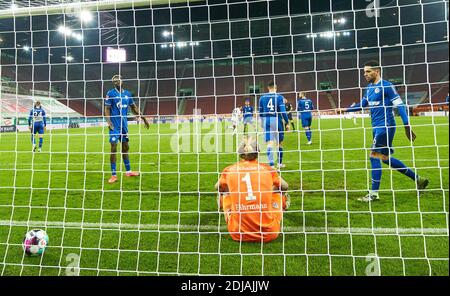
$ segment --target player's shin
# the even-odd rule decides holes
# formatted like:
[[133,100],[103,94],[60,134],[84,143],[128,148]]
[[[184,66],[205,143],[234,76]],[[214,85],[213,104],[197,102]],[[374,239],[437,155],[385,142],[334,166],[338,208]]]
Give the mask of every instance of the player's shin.
[[41,136],[39,139],[39,148],[42,148],[43,140],[43,139]]
[[115,162],[111,162],[110,164],[111,166],[111,170],[112,176],[116,176],[116,164]]
[[283,163],[283,147],[279,147],[278,163],[281,164]]
[[311,141],[312,136],[312,132],[311,132],[310,128],[307,128],[305,132],[306,136],[308,141]]
[[399,160],[395,158],[391,157],[390,159],[382,161],[386,164],[389,165],[394,169],[407,176],[413,180],[415,181],[419,178],[418,177],[414,172],[414,171],[409,168],[403,163]]
[[267,149],[267,155],[269,160],[269,164],[270,166],[274,166],[274,161],[273,150],[271,146],[268,146]]
[[380,183],[382,174],[382,168],[380,159],[371,157],[370,159],[372,171],[371,173],[372,177],[372,186],[370,192],[372,194],[377,194],[380,187]]
[[123,161],[127,172],[130,172],[131,171],[131,167],[129,158],[127,157],[128,158],[123,157]]

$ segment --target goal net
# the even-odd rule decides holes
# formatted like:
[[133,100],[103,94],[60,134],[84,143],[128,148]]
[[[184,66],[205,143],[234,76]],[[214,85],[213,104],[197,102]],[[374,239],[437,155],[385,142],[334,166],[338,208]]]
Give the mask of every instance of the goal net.
[[[448,275],[449,257],[448,207],[449,203],[448,30],[448,0],[349,1],[313,0],[205,0],[100,0],[96,1],[58,0],[0,0],[0,275],[395,275]],[[278,92],[292,105],[290,129],[283,134],[283,165],[278,174],[289,184],[290,207],[283,212],[279,236],[270,243],[235,241],[230,236],[215,186],[225,168],[239,161],[237,150],[243,138],[251,135],[260,145],[259,162],[267,164],[271,158],[259,115],[260,99],[274,80]],[[397,127],[392,156],[410,169],[382,162],[379,201],[359,202],[372,189],[373,161],[370,156],[373,139],[370,109],[339,115],[338,111],[360,101],[367,89],[364,65],[370,60],[380,63],[382,79],[392,83],[406,106],[411,127],[418,138],[410,143],[395,107]],[[21,247],[25,233],[33,229],[46,230],[50,242],[42,256],[27,256]],[[244,125],[246,115],[233,110],[247,105],[254,108],[253,121]],[[42,114],[32,110],[39,100],[45,113],[46,127],[40,129]],[[429,186],[419,191],[421,185],[403,174],[418,174]],[[304,118],[297,106],[311,107],[312,119]],[[119,75],[126,93],[118,91],[112,76]],[[150,123],[147,129],[142,118],[133,115],[134,108]],[[300,91],[311,101],[299,102]],[[279,150],[274,144],[272,154],[277,161]],[[263,209],[240,207],[258,212]],[[114,163],[111,150],[117,150]]]

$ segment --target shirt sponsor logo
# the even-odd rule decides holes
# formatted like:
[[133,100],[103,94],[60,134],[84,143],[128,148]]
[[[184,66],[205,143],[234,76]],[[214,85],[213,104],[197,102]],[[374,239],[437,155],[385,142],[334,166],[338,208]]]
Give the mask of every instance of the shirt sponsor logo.
[[382,102],[378,101],[369,101],[369,105],[372,106],[377,106]]
[[377,95],[380,91],[380,90],[377,86],[377,88],[375,88],[375,92]]
[[257,210],[266,209],[268,208],[267,204],[253,204],[249,205],[239,204],[235,204],[235,207],[237,211],[253,211]]
[[121,102],[117,102],[116,106],[118,107],[116,108],[126,108],[129,106],[126,104],[122,104]]

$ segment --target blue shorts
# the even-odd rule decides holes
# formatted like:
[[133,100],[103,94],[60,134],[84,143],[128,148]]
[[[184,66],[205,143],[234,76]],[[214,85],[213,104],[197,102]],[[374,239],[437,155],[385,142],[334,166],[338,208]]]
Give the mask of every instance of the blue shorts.
[[38,123],[34,123],[33,128],[31,132],[33,133],[31,134],[36,134],[36,133],[40,134],[44,134],[44,124],[40,122]]
[[265,136],[265,140],[266,142],[271,141],[276,141],[279,143],[283,142],[284,138],[284,127],[280,118],[276,117],[262,117],[262,122]]
[[395,127],[390,127],[386,128],[374,128],[373,133],[373,140],[372,151],[375,152],[380,153],[387,156],[394,153],[393,145],[392,144],[394,137],[396,129]]
[[120,128],[121,127],[116,128],[113,130],[109,130],[109,142],[112,143],[117,143],[118,141],[123,142],[127,142],[129,141],[128,134],[128,128],[127,126],[123,126]]
[[302,126],[303,128],[308,127],[310,127],[312,123],[312,117],[301,117]]
[[253,122],[253,117],[244,117],[243,122],[245,124],[252,124]]

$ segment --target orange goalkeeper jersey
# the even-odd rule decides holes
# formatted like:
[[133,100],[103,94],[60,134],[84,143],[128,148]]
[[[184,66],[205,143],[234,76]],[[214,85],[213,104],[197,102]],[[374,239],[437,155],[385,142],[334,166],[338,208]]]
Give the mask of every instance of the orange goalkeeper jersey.
[[279,193],[274,192],[273,186],[280,188],[281,179],[275,170],[268,165],[260,163],[256,161],[241,161],[224,169],[219,182],[219,186],[223,189],[228,189],[228,194],[223,195],[221,202],[225,215],[225,219],[228,225],[228,231],[233,239],[239,241],[262,241],[267,242],[276,239],[280,231],[280,227],[282,218],[282,211],[285,206],[285,201],[283,196]]

